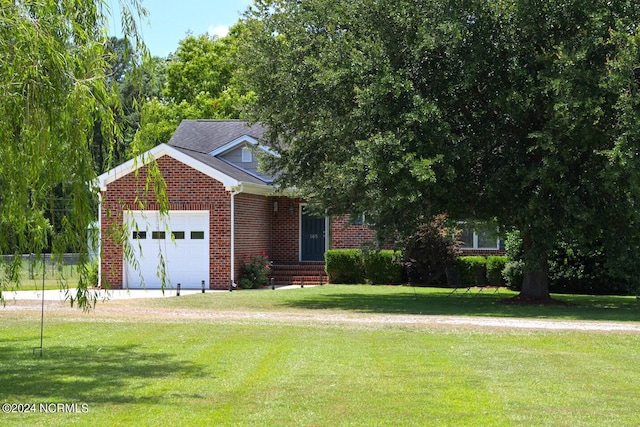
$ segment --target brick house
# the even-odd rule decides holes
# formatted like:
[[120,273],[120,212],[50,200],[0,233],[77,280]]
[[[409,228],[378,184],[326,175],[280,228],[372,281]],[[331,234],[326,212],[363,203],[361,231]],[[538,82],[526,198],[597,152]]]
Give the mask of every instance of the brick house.
[[[241,264],[260,254],[266,254],[272,262],[280,283],[289,283],[294,276],[318,276],[324,274],[324,253],[327,248],[351,248],[373,238],[373,232],[364,225],[352,225],[344,218],[316,217],[305,212],[305,201],[275,193],[271,178],[259,171],[253,148],[266,130],[260,125],[247,126],[246,122],[235,120],[184,120],[167,144],[160,144],[140,157],[129,161],[98,177],[101,195],[99,220],[101,233],[100,277],[112,288],[158,288],[161,284],[160,276],[165,275],[169,288],[179,283],[185,288],[229,289],[231,281],[238,282]],[[153,159],[166,184],[169,216],[161,216],[153,190],[146,192],[148,171]],[[123,222],[126,226],[120,239],[114,238],[113,230],[122,229]],[[123,250],[131,250],[136,261],[128,262]],[[166,271],[158,272],[163,264]]]

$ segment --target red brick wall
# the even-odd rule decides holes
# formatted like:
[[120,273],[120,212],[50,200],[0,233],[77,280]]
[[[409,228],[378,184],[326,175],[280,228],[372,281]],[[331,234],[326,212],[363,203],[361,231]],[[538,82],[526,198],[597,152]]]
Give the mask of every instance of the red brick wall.
[[332,219],[331,232],[331,248],[337,249],[360,248],[363,243],[373,241],[375,237],[374,232],[365,225],[354,225],[349,222],[349,216],[333,217]]
[[273,263],[287,263],[299,261],[299,251],[300,203],[303,202],[299,199],[290,199],[286,197],[271,197],[272,203],[277,202],[278,206],[277,211],[272,208],[272,223],[273,231],[271,256]]
[[[221,183],[199,172],[168,156],[162,156],[157,162],[167,186],[166,191],[170,203],[169,210],[209,210],[210,240],[210,289],[227,289],[230,276],[230,243],[231,239],[230,226],[230,195]],[[109,236],[115,236],[111,232],[122,226],[122,213],[124,209],[140,210],[139,201],[143,201],[146,210],[158,210],[158,205],[153,190],[145,198],[144,189],[147,172],[147,167],[141,167],[137,174],[131,173],[108,185],[107,191],[102,193],[102,204],[101,215],[103,240],[102,245],[103,255],[101,261],[103,279],[113,288],[121,288],[123,284],[123,250],[122,245]]]
[[271,222],[273,207],[273,203],[269,197],[241,193],[234,197],[235,223],[234,222],[235,238],[235,251],[234,280],[238,280],[240,276],[240,269],[242,262],[249,263],[252,257],[264,253],[271,258],[270,250],[271,248],[272,226]]
[[492,256],[505,255],[505,251],[504,250],[494,249],[462,249],[462,251],[461,255],[464,256]]

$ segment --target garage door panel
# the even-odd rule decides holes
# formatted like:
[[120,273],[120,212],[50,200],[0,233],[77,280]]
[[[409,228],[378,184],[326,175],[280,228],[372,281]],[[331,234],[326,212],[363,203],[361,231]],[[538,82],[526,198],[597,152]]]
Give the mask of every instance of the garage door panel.
[[[168,217],[160,216],[157,211],[132,211],[129,215],[132,229],[137,230],[137,237],[135,231],[129,234],[129,241],[135,256],[138,261],[139,269],[125,260],[125,276],[126,286],[130,288],[160,288],[162,282],[159,276],[159,267],[164,259],[166,275],[166,286],[170,288],[180,283],[183,288],[200,288],[202,280],[206,281],[205,286],[209,285],[209,211],[170,211]],[[144,285],[140,277],[144,278]]]

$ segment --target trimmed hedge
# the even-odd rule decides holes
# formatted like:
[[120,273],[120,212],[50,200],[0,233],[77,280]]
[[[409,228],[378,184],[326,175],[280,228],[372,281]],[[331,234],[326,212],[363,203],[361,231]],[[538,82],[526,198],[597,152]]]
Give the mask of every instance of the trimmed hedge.
[[503,271],[506,265],[507,261],[507,256],[488,256],[486,262],[487,274],[487,278],[490,285],[495,286],[505,286],[505,281],[503,275]]
[[361,250],[357,249],[333,249],[325,252],[325,269],[330,283],[350,284],[365,283],[365,272],[363,255]]
[[403,267],[398,261],[401,253],[390,250],[382,250],[380,251],[369,251],[363,252],[365,276],[368,281],[373,284],[398,284],[402,282],[402,275]]
[[[402,282],[403,267],[399,261],[400,253],[391,250],[373,251],[363,251],[359,249],[332,249],[325,253],[325,267],[330,283],[341,284],[356,284],[368,282],[374,284],[397,284]],[[503,275],[507,261],[507,256],[462,256],[457,259],[454,267],[457,272],[455,280],[460,283],[450,283],[450,285],[495,286],[505,286]]]
[[333,249],[325,252],[325,267],[330,283],[351,284],[368,282],[374,284],[396,284],[402,282],[402,266],[397,260],[399,257],[399,253],[389,250],[375,251],[363,251],[359,249]]
[[482,256],[461,256],[456,261],[460,274],[461,284],[466,285],[484,286],[486,283],[486,258]]
[[485,258],[484,256],[461,256],[456,261],[456,267],[459,273],[459,280],[461,285],[488,286],[486,285],[497,286],[504,286],[503,271],[507,262],[507,256],[490,256]]

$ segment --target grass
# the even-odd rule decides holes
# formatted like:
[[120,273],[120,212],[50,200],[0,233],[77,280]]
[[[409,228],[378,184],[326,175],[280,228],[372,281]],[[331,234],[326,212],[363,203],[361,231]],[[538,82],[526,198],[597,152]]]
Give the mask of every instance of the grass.
[[324,286],[284,292],[267,290],[256,292],[241,291],[200,294],[182,299],[138,300],[137,304],[149,307],[187,307],[193,309],[263,311],[290,311],[313,310],[340,312],[433,315],[451,315],[526,318],[543,318],[568,320],[640,321],[640,302],[635,297],[616,296],[553,295],[553,297],[569,305],[529,306],[502,304],[504,300],[517,294],[503,289],[498,292],[473,290],[466,294],[462,290],[452,294],[451,289],[435,288],[414,288],[402,286],[338,285]]
[[[365,426],[374,425],[557,426],[637,425],[640,402],[640,334],[532,331],[455,328],[448,329],[384,323],[362,325],[252,320],[181,319],[169,316],[146,317],[135,313],[142,308],[229,311],[317,312],[411,314],[450,314],[497,315],[501,308],[526,317],[580,318],[637,321],[638,307],[632,298],[567,297],[577,305],[569,307],[517,307],[500,305],[495,295],[446,296],[446,290],[415,289],[397,287],[329,286],[287,291],[211,293],[156,300],[111,301],[88,314],[65,310],[47,315],[43,357],[33,356],[32,349],[39,346],[39,312],[7,309],[0,311],[0,403],[86,403],[88,413],[56,413],[0,414],[1,425],[65,426],[70,425],[236,425]],[[106,310],[112,306],[131,310],[129,315]],[[624,313],[616,317],[607,313],[618,309]]]
[[[17,287],[12,283],[2,282],[6,285],[1,291],[26,290],[32,290],[37,291],[42,289],[44,280],[44,286],[45,290],[53,290],[60,289],[61,283],[65,283],[68,288],[75,288],[80,276],[76,265],[59,265],[47,263],[43,270],[43,263],[38,261],[32,262],[27,259],[23,259],[18,275],[19,282]],[[0,268],[4,269],[8,268],[8,264],[0,261]]]

